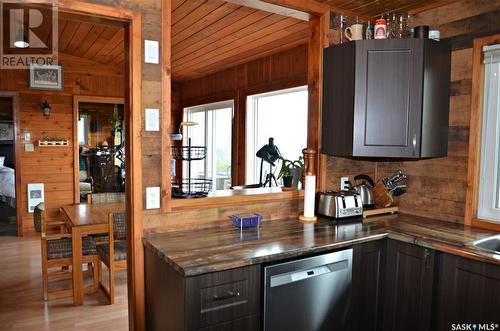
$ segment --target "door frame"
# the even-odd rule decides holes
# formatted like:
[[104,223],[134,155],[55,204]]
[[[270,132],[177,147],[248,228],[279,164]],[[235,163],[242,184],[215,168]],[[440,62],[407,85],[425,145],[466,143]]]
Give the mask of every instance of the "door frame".
[[20,130],[19,107],[19,92],[5,91],[0,91],[0,97],[7,97],[12,99],[13,125],[14,123],[14,142],[13,140],[15,171],[15,196],[16,201],[15,205],[16,209],[16,223],[17,229],[16,233],[18,237],[23,235],[23,225],[22,214],[21,193],[22,189],[21,184],[21,174],[20,170],[21,168],[20,147]]
[[[74,204],[80,203],[79,173],[79,155],[78,132],[78,127],[77,122],[79,111],[79,103],[86,102],[92,103],[111,104],[118,104],[125,105],[125,99],[118,97],[106,97],[96,96],[78,95],[74,95],[73,98],[73,148],[74,170]],[[128,114],[124,113],[124,120],[126,120]]]
[[[128,142],[125,147],[129,162],[125,163],[127,176],[126,184],[127,240],[127,281],[129,330],[145,330],[144,293],[144,255],[142,242],[143,230],[142,212],[143,208],[141,141],[141,129],[142,125],[141,108],[142,86],[142,17],[139,12],[128,9],[90,3],[77,0],[57,0],[58,11],[60,11],[108,19],[125,23],[125,51],[127,55],[126,62],[125,107],[127,116],[125,116],[126,138]],[[32,0],[20,0],[20,2],[32,2]]]

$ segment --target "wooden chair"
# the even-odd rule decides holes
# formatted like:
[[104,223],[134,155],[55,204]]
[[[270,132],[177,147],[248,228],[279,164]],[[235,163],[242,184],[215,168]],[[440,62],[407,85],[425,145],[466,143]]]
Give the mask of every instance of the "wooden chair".
[[[126,222],[127,218],[126,213],[111,213],[108,215],[109,235],[109,240],[107,244],[103,244],[97,245],[97,250],[99,258],[98,269],[99,285],[104,291],[109,300],[110,304],[114,304],[115,278],[115,270],[122,270],[127,268],[127,253],[126,230]],[[105,264],[108,269],[109,280],[108,283],[109,289],[102,282],[102,267],[101,262]]]
[[[42,269],[43,297],[45,301],[52,298],[73,297],[73,289],[59,290],[48,291],[49,281],[56,281],[72,279],[72,271],[68,270],[72,263],[72,243],[71,234],[64,231],[65,227],[63,221],[47,221],[45,217],[45,208],[43,202],[35,207],[34,214],[34,220],[35,230],[41,234],[41,249]],[[93,274],[93,286],[84,289],[84,293],[91,293],[98,289],[98,268],[94,268],[98,263],[98,258],[95,244],[91,238],[87,237],[82,241],[83,259],[83,263],[87,263],[90,267],[89,272]],[[48,234],[48,228],[53,226],[59,227],[59,231]],[[50,268],[58,268],[58,271],[49,273]]]
[[[107,204],[125,202],[126,200],[126,196],[124,192],[109,192],[105,193],[92,193],[87,195],[87,204]],[[109,242],[108,233],[105,234],[97,234],[91,235],[97,245]]]
[[126,196],[124,192],[108,192],[106,193],[92,193],[87,195],[87,203],[90,204],[105,204],[118,203],[125,202],[126,200]]

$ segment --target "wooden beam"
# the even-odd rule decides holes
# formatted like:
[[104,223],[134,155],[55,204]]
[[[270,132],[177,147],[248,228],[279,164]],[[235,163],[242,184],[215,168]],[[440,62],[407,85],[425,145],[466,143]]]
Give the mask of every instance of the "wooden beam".
[[309,21],[312,16],[308,13],[289,8],[258,0],[225,0],[228,2],[236,4],[247,7],[256,9],[267,12],[278,14],[278,15],[290,17],[305,21]]
[[144,257],[144,251],[142,242],[143,232],[142,212],[143,208],[142,167],[141,135],[142,127],[142,110],[141,106],[142,90],[142,19],[140,14],[135,14],[129,24],[127,45],[128,77],[127,81],[129,82],[127,94],[129,107],[129,139],[127,159],[127,173],[130,179],[127,183],[127,191],[128,196],[127,211],[128,218],[127,227],[128,233],[127,268],[128,284],[129,330],[145,330]]
[[350,16],[353,17],[357,17],[362,20],[365,21],[370,21],[374,19],[374,17],[356,12],[351,10],[341,8],[337,6],[329,4],[330,10],[332,13]]
[[162,160],[161,193],[161,212],[169,212],[171,209],[170,205],[171,197],[171,177],[170,173],[171,165],[170,151],[171,143],[170,138],[171,104],[172,99],[171,96],[172,89],[171,82],[171,0],[162,0],[162,26],[161,59],[162,105],[161,110]]
[[310,22],[310,35],[308,43],[308,88],[309,94],[308,103],[308,127],[307,148],[317,151],[316,167],[317,187],[320,190],[324,188],[326,182],[324,178],[326,174],[326,158],[320,157],[321,139],[321,123],[323,66],[323,48],[328,47],[329,15],[329,11],[321,16],[313,18]]
[[330,11],[330,6],[320,2],[312,0],[226,0],[226,1],[248,7],[285,16],[292,17],[301,20],[307,21],[311,20],[313,16],[321,16],[325,13]]
[[408,10],[408,14],[413,15],[415,15],[426,11],[435,9],[455,2],[458,2],[460,0],[440,0],[442,1],[428,2],[423,2],[422,4],[415,7],[410,10]]

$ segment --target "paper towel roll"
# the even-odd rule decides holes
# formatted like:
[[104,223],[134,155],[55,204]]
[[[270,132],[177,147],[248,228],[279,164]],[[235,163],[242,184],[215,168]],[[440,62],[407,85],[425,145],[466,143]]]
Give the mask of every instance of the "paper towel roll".
[[307,217],[314,217],[315,202],[315,198],[316,176],[305,176],[305,183],[304,204],[304,216]]

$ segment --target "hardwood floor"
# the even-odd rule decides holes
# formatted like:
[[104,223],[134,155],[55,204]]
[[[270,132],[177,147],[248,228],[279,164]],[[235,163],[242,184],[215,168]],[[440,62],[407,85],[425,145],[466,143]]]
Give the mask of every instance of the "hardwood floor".
[[[94,331],[103,330],[128,330],[127,299],[127,275],[125,270],[116,272],[115,297],[115,304],[109,305],[102,291],[85,295],[85,304],[77,307],[72,306],[72,298],[55,299],[44,303],[42,296],[42,284],[40,252],[40,237],[0,237],[0,251],[3,255],[0,259],[0,330],[90,330]],[[104,280],[108,274],[103,274]]]

